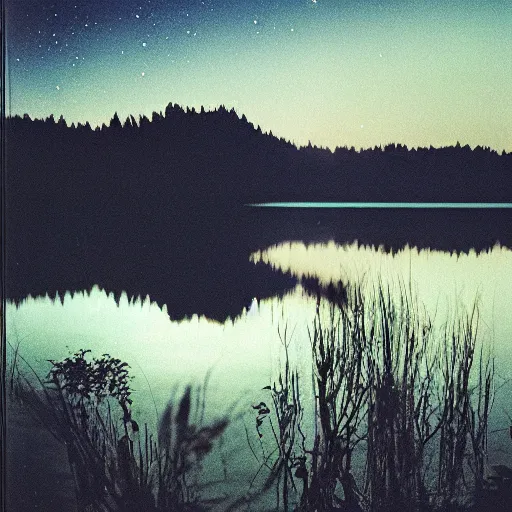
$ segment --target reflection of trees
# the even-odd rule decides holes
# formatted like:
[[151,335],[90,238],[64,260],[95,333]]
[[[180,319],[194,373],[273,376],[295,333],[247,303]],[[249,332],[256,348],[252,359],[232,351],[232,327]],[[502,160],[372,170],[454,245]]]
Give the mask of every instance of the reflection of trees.
[[[63,117],[33,120],[28,116],[10,118],[6,124],[7,171],[6,176],[7,229],[10,239],[7,259],[10,295],[15,298],[62,289],[85,289],[95,284],[112,289],[145,294],[148,290],[163,303],[172,295],[170,284],[188,298],[207,288],[211,303],[223,300],[240,307],[256,294],[243,285],[258,279],[247,262],[249,253],[256,249],[254,237],[264,241],[268,226],[256,225],[250,234],[246,225],[248,214],[243,204],[270,201],[507,201],[512,195],[512,154],[499,155],[488,148],[470,149],[463,147],[409,149],[396,143],[361,151],[338,147],[334,152],[312,145],[300,148],[266,133],[224,106],[210,112],[189,110],[170,103],[163,113],[126,118],[123,126],[117,112],[109,123],[93,129],[89,123],[68,126]],[[172,311],[190,311],[175,294]]]

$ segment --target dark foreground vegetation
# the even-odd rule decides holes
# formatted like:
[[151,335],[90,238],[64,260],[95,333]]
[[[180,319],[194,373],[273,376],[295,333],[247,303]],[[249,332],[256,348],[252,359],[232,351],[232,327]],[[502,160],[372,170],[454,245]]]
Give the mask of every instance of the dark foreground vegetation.
[[271,398],[254,406],[260,443],[250,447],[267,473],[266,489],[276,488],[278,508],[303,511],[373,511],[377,512],[408,511],[508,511],[512,498],[511,471],[504,467],[490,467],[487,455],[488,422],[494,396],[494,363],[491,354],[478,339],[478,308],[455,315],[437,330],[407,289],[402,289],[398,299],[392,299],[390,291],[380,288],[365,296],[360,286],[347,289],[339,288],[326,316],[320,308],[310,334],[313,367],[312,400],[307,402],[311,387],[289,361],[290,340],[285,330],[282,336],[285,363],[276,382],[266,388]]
[[[212,450],[214,442],[221,436],[228,425],[226,417],[204,426],[204,400],[201,395],[204,390],[187,387],[178,403],[169,402],[159,421],[156,433],[150,431],[147,424],[139,425],[132,416],[130,380],[127,364],[107,354],[89,361],[87,357],[89,351],[81,350],[60,362],[51,361],[52,367],[47,380],[41,381],[33,371],[30,379],[14,370],[18,377],[11,381],[11,390],[52,434],[55,438],[66,446],[69,463],[74,479],[78,512],[170,512],[201,511],[217,501],[204,499],[199,493],[199,479],[202,459]],[[16,354],[15,367],[20,356]]]
[[[282,368],[275,382],[262,390],[262,401],[254,406],[256,432],[247,431],[247,441],[265,479],[257,494],[275,493],[275,510],[332,512],[336,511],[393,512],[506,511],[512,499],[511,469],[492,465],[487,456],[488,423],[495,392],[493,351],[480,339],[478,309],[454,311],[442,326],[435,326],[408,288],[402,287],[398,295],[381,286],[369,291],[362,286],[330,287],[329,302],[319,298],[316,318],[310,330],[312,365],[312,381],[295,368],[290,356],[291,337],[286,329],[280,332],[284,355]],[[92,360],[84,349],[53,365],[46,381],[31,378],[19,370],[22,360],[14,346],[8,385],[66,448],[74,477],[79,511],[110,511],[114,512],[212,510],[245,510],[216,500],[201,493],[201,465],[229,424],[227,416],[204,425],[204,391],[186,388],[180,400],[168,404],[155,433],[135,420],[131,412],[132,398],[127,364],[106,354]],[[240,489],[247,489],[248,482],[239,482]],[[245,500],[232,497],[241,507]]]
[[299,148],[260,130],[234,111],[196,112],[170,104],[163,112],[122,122],[116,115],[108,125],[93,129],[88,125],[68,126],[63,118],[40,120],[16,117],[6,121],[6,297],[18,301],[47,293],[62,300],[66,291],[83,291],[97,285],[119,297],[124,290],[130,298],[148,294],[176,319],[196,313],[220,320],[238,315],[254,296],[262,298],[279,294],[295,284],[294,280],[249,262],[250,253],[285,240],[352,242],[356,241],[397,249],[406,245],[454,250],[485,249],[495,244],[512,245],[512,211],[441,211],[265,211],[252,209],[244,205],[267,201],[508,201],[512,195],[512,154],[500,154],[487,148],[454,147],[409,149],[395,144],[358,151],[349,147],[331,151],[310,146]]

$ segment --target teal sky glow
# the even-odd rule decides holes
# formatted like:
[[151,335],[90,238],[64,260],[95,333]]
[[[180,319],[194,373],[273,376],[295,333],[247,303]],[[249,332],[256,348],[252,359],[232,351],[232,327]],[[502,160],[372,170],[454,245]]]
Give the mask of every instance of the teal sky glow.
[[397,142],[410,146],[479,145],[512,152],[512,3],[507,0],[441,2],[436,0],[420,1],[285,0],[279,3],[263,0],[245,2],[134,0],[103,2],[96,0],[58,4],[47,0],[7,0],[8,48],[12,113],[43,117],[63,114],[69,122],[88,121],[93,125],[108,121],[116,110],[123,120],[128,115],[162,111],[169,102],[213,109],[222,103],[267,130],[301,145],[364,147]]

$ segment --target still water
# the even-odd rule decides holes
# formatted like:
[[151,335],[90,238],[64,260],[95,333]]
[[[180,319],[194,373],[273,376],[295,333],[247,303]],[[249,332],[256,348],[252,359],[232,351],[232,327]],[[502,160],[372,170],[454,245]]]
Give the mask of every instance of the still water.
[[[248,447],[247,437],[256,440],[253,405],[269,398],[261,388],[272,383],[283,361],[282,335],[285,329],[290,342],[290,358],[306,381],[311,378],[311,354],[308,332],[316,313],[316,299],[307,296],[300,286],[283,297],[252,303],[241,316],[222,324],[197,316],[177,322],[170,320],[165,308],[161,309],[148,298],[131,302],[124,294],[117,306],[114,297],[95,287],[90,294],[67,295],[63,304],[44,298],[28,298],[18,308],[8,303],[6,315],[8,343],[19,344],[21,355],[43,375],[49,368],[48,359],[58,360],[83,348],[92,350],[93,356],[108,353],[129,363],[134,380],[134,415],[154,426],[172,392],[189,383],[200,385],[211,370],[207,389],[206,416],[211,419],[228,412],[235,420],[226,435],[229,440],[222,448],[231,479],[237,481],[236,487],[243,495],[259,467]],[[483,253],[454,254],[406,247],[396,253],[387,253],[379,248],[353,245],[284,243],[253,254],[250,258],[298,276],[314,276],[327,285],[332,280],[353,283],[363,282],[370,292],[378,282],[396,292],[403,285],[413,292],[435,323],[440,326],[477,303],[480,313],[479,340],[496,357],[496,397],[491,420],[489,458],[492,463],[512,463],[512,442],[502,430],[509,427],[508,415],[512,415],[509,381],[512,377],[512,251],[499,245]],[[212,461],[212,473],[220,470],[220,465]],[[311,406],[311,395],[304,401]]]

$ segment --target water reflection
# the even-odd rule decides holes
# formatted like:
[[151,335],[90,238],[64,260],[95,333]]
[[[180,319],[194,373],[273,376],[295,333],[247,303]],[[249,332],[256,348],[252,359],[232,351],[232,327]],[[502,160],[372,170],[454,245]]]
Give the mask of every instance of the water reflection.
[[[189,383],[202,383],[208,370],[212,370],[209,386],[210,404],[214,410],[232,403],[260,389],[270,381],[276,353],[280,345],[277,326],[287,322],[296,326],[296,333],[307,333],[306,327],[313,318],[315,310],[313,300],[304,298],[298,291],[289,295],[282,301],[253,301],[250,306],[236,321],[228,321],[222,324],[197,315],[186,321],[170,321],[165,308],[161,309],[147,298],[141,302],[130,303],[124,293],[118,307],[112,295],[108,296],[104,291],[95,286],[90,294],[77,294],[66,297],[63,304],[46,298],[30,298],[18,307],[8,303],[7,318],[7,338],[12,345],[20,341],[20,353],[43,374],[49,367],[48,359],[60,359],[81,348],[91,349],[94,354],[109,353],[129,363],[132,368],[137,394],[148,394],[150,385],[160,411],[169,396],[170,389],[177,385]],[[140,399],[135,398],[135,407],[143,407]]]
[[512,319],[510,313],[512,302],[512,250],[498,245],[489,250],[477,253],[474,249],[466,253],[452,253],[430,250],[420,250],[408,247],[394,253],[385,252],[382,248],[353,245],[338,245],[332,242],[327,244],[317,244],[289,243],[276,245],[265,250],[254,253],[250,258],[255,262],[264,262],[277,269],[290,272],[297,277],[317,277],[322,284],[340,280],[345,283],[365,283],[368,293],[372,292],[377,283],[390,288],[397,297],[401,286],[412,291],[438,328],[467,311],[476,303],[478,307],[480,316],[478,337],[483,346],[494,354],[496,363],[496,391],[494,404],[490,419],[489,457],[492,462],[511,463],[512,445],[505,429],[509,425],[512,408],[510,399],[512,372]]
[[[171,321],[165,308],[161,309],[148,298],[131,303],[123,293],[118,307],[113,296],[95,287],[90,294],[67,295],[63,304],[46,298],[28,299],[17,308],[9,303],[7,309],[7,339],[12,344],[20,343],[20,353],[42,374],[49,368],[48,359],[60,359],[82,348],[91,349],[95,356],[107,352],[129,363],[134,377],[134,413],[153,425],[173,390],[189,383],[202,384],[208,371],[212,370],[208,388],[206,418],[216,418],[220,412],[230,410],[233,416],[243,413],[239,421],[231,426],[230,441],[223,449],[229,457],[232,479],[239,479],[234,488],[246,490],[250,481],[259,467],[248,449],[245,425],[249,436],[255,436],[252,405],[265,399],[263,387],[271,384],[283,362],[282,335],[286,327],[290,342],[291,365],[298,367],[304,383],[311,382],[311,351],[308,332],[316,313],[316,301],[299,286],[280,299],[254,300],[239,318],[220,323],[196,316],[184,321]],[[462,254],[407,248],[395,253],[387,253],[378,248],[353,245],[285,243],[253,254],[252,258],[297,276],[315,276],[324,284],[341,279],[345,283],[364,282],[369,291],[378,283],[395,291],[402,285],[412,292],[439,326],[477,301],[480,309],[480,338],[496,354],[497,386],[512,378],[512,321],[510,313],[512,302],[512,250],[498,246],[486,252]],[[512,404],[508,402],[510,388],[508,384],[497,392],[490,431],[508,427],[507,413],[512,412]],[[496,433],[490,440],[490,455],[493,463],[502,462],[510,463],[511,444],[507,433]],[[306,385],[304,404],[312,410],[312,398]]]
[[277,269],[288,271],[297,276],[316,277],[325,285],[334,280],[347,283],[366,282],[370,287],[379,281],[385,286],[402,283],[411,288],[432,317],[445,321],[448,313],[456,308],[469,308],[476,299],[479,303],[483,328],[487,330],[486,334],[500,347],[505,348],[506,340],[511,339],[512,327],[509,311],[512,304],[512,251],[504,247],[496,246],[490,250],[481,252],[457,253],[406,248],[393,253],[386,252],[381,248],[353,245],[338,245],[333,242],[326,244],[315,244],[289,243],[277,245],[255,253],[250,258],[255,262],[262,261]]
[[[243,314],[234,321],[228,320],[223,324],[196,316],[184,321],[170,321],[165,307],[161,309],[147,297],[132,303],[123,293],[118,307],[113,297],[96,287],[88,294],[67,295],[63,305],[46,298],[28,299],[18,308],[11,304],[7,306],[7,336],[10,343],[21,342],[21,353],[40,369],[47,368],[46,359],[60,359],[81,348],[89,348],[96,353],[108,352],[129,362],[136,376],[137,388],[141,392],[147,388],[147,381],[152,383],[153,392],[165,399],[170,384],[182,382],[201,382],[209,368],[213,368],[211,384],[219,395],[236,399],[268,382],[276,365],[276,358],[280,345],[277,327],[286,323],[294,333],[294,347],[303,356],[308,347],[307,327],[312,323],[315,312],[315,299],[306,297],[300,286],[282,299],[254,300]],[[477,298],[480,308],[482,338],[493,343],[503,376],[512,376],[512,319],[510,313],[512,302],[512,250],[497,246],[487,252],[462,254],[406,248],[395,253],[387,253],[378,248],[351,245],[286,243],[252,254],[253,261],[261,261],[297,276],[316,276],[324,284],[340,279],[346,283],[364,281],[370,286],[380,280],[384,286],[404,283],[411,288],[432,317],[442,323],[457,310],[470,307]]]

